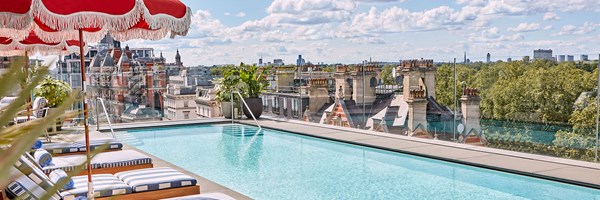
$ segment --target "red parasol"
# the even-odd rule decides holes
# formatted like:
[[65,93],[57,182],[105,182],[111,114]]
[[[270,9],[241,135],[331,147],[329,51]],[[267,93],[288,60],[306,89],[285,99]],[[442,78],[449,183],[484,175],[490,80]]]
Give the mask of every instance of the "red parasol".
[[[80,54],[83,55],[83,42],[97,42],[103,37],[105,33],[109,33],[117,39],[123,41],[131,39],[160,39],[170,32],[172,38],[177,35],[186,35],[191,22],[191,10],[184,4],[178,0],[105,0],[101,1],[93,0],[19,0],[19,5],[15,5],[15,0],[0,0],[0,5],[11,5],[0,9],[0,22],[2,22],[0,29],[0,36],[9,36],[13,38],[23,37],[24,31],[28,29],[32,30],[47,42],[55,42],[79,37],[80,45]],[[93,198],[92,172],[90,164],[89,129],[87,124],[88,110],[84,95],[83,105],[84,109],[84,123],[85,131],[88,179],[88,198]],[[85,83],[86,79],[84,58],[80,55],[83,92],[86,91]]]

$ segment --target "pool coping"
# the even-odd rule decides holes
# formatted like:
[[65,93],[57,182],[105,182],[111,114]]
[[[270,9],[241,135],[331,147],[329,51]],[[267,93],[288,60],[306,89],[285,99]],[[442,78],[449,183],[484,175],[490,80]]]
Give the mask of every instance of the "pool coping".
[[[554,157],[476,146],[445,141],[426,139],[393,134],[313,123],[265,116],[259,120],[260,125],[266,128],[289,132],[296,134],[368,147],[378,149],[424,157],[456,163],[539,178],[587,187],[596,189],[600,189],[600,164]],[[209,123],[215,123],[219,124],[231,122],[231,119],[218,118],[206,119],[124,124],[113,126],[115,130],[123,131],[129,129],[133,129],[168,126],[189,125]],[[248,125],[257,125],[253,120],[236,120],[236,122]],[[101,127],[100,131],[107,131],[107,127]],[[461,152],[466,156],[457,156]]]
[[[325,125],[293,120],[266,117],[258,122],[263,127],[303,135],[368,147],[378,149],[402,153],[467,165],[539,178],[587,187],[596,189],[600,189],[600,164],[554,157],[517,152],[445,141],[426,139],[386,133]],[[239,123],[250,125],[257,125],[251,120],[240,120]],[[461,157],[452,154],[453,152],[471,154]],[[428,148],[432,150],[444,150],[441,152],[423,151]],[[586,171],[591,173],[576,174],[572,172]],[[370,142],[375,141],[382,143],[386,145],[378,145]],[[388,144],[394,140],[403,144]],[[503,163],[501,167],[492,164]],[[301,129],[293,127],[301,124]],[[517,160],[521,163],[510,163]],[[350,134],[363,134],[361,135],[352,135]]]

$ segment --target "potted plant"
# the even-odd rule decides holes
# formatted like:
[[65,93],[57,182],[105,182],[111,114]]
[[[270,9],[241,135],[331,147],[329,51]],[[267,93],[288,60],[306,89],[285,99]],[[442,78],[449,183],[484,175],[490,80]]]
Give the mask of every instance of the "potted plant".
[[[68,99],[70,94],[72,90],[70,86],[65,82],[61,80],[58,80],[48,77],[42,81],[40,85],[36,87],[35,92],[35,96],[42,97],[48,100],[48,104],[47,104],[49,108],[48,113],[57,112],[56,108]],[[59,118],[56,123],[56,131],[60,131],[62,128],[63,121]]]
[[[224,117],[230,119],[232,118],[232,107],[239,108],[237,93],[234,97],[232,94],[232,91],[242,91],[242,88],[244,88],[244,83],[240,81],[239,73],[237,69],[233,67],[229,67],[223,71],[223,77],[221,78],[214,79],[216,95],[217,99],[221,104],[221,111]],[[232,99],[232,95],[233,97],[233,102]]]
[[241,63],[239,70],[239,74],[240,80],[244,83],[244,87],[245,95],[244,101],[248,104],[249,110],[244,106],[243,110],[246,117],[250,118],[253,116],[249,113],[251,112],[257,120],[262,114],[263,110],[263,105],[262,98],[260,98],[261,93],[270,85],[266,78],[265,74],[266,70],[259,70],[257,66],[253,65],[252,66]]

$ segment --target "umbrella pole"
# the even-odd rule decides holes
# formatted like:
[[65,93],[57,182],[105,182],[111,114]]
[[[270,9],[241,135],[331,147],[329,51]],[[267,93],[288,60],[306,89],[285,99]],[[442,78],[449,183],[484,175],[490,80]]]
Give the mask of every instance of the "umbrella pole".
[[86,80],[85,69],[84,50],[83,33],[82,29],[79,29],[80,63],[81,71],[82,89],[83,93],[82,99],[84,115],[83,123],[85,132],[86,150],[86,154],[87,160],[86,164],[87,170],[88,185],[87,198],[94,200],[94,192],[92,180],[91,156],[90,147],[89,129],[87,121],[88,117],[88,107],[86,101],[86,88],[85,84]]
[[[25,67],[26,73],[25,71],[26,79],[26,83],[28,82],[29,74],[29,60],[28,51],[25,51],[25,56],[26,60]],[[30,118],[31,113],[30,106],[31,99],[31,95],[29,92],[27,99],[27,121],[28,121],[32,120]]]

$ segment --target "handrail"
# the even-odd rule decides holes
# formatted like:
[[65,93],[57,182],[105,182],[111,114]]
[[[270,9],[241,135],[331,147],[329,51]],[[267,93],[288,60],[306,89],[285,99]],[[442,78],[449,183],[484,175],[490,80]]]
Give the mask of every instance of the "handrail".
[[[238,92],[240,91],[232,91],[232,93],[237,93],[239,95],[240,99],[246,107],[253,119],[259,128],[259,131],[256,132],[258,133],[262,128],[255,117],[251,111],[250,107],[247,104],[243,98],[243,96]],[[232,113],[232,120],[233,118],[233,111]],[[233,103],[233,99],[232,97],[232,101]]]
[[[112,127],[112,122],[111,124],[110,118],[107,112],[107,110],[105,106],[104,102],[102,98],[98,97],[96,100],[96,104],[97,104],[99,100],[104,112],[107,118],[107,119],[111,133],[113,138],[116,138],[115,135],[114,131]],[[99,132],[100,128],[99,117],[98,111],[98,107],[96,107],[96,114],[97,120],[96,118],[97,129]]]

